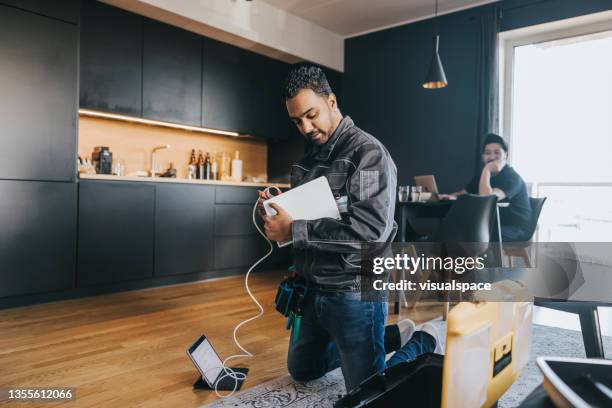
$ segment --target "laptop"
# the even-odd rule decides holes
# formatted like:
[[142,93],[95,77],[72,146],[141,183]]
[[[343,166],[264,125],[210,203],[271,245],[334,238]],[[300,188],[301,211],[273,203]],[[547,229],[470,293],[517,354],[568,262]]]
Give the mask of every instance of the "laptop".
[[[199,388],[215,389],[215,384],[217,390],[239,390],[244,382],[244,379],[237,380],[226,374],[226,372],[223,368],[223,362],[208,340],[205,335],[201,335],[189,348],[187,351],[188,356],[196,368],[200,372],[201,376],[192,387]],[[230,368],[234,372],[241,373],[246,376],[249,370],[248,368]]]
[[432,195],[437,195],[439,193],[434,175],[423,175],[419,176],[415,176],[414,178],[416,186],[420,186],[423,187],[423,191],[432,193]]

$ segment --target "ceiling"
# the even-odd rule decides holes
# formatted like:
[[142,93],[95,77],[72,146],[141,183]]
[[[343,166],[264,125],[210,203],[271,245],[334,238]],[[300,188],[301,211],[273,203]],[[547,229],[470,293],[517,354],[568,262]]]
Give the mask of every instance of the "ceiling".
[[[343,36],[349,37],[397,25],[431,17],[434,13],[435,0],[254,0],[262,1],[291,13]],[[447,13],[487,3],[493,2],[498,0],[439,0],[439,13]]]

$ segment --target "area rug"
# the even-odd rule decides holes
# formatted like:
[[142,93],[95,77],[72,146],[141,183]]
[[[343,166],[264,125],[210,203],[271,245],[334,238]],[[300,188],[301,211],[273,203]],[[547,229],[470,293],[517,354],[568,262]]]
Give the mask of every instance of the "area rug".
[[[236,407],[261,408],[325,408],[330,407],[345,393],[343,377],[339,368],[317,380],[304,383],[294,382],[288,374],[280,378],[257,386],[234,395],[203,406],[207,408]],[[542,377],[535,363],[535,356],[545,356],[584,357],[584,348],[580,332],[538,325],[533,325],[532,336],[532,346],[530,360],[519,378],[500,400],[498,407],[503,408],[517,407],[530,392],[542,382]],[[612,358],[612,337],[604,337],[604,347],[607,358]]]

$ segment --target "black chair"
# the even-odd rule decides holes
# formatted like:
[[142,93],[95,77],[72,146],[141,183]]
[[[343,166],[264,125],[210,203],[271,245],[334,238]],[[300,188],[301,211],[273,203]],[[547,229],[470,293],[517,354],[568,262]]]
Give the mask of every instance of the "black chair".
[[520,257],[527,267],[531,267],[529,252],[530,245],[537,227],[539,218],[544,204],[546,200],[546,197],[540,198],[530,197],[530,203],[532,210],[532,216],[530,222],[529,229],[527,233],[520,242],[504,242],[503,247],[504,253],[508,258],[509,266],[512,266],[512,257]]
[[445,256],[469,256],[473,257],[481,255],[486,252],[488,248],[495,219],[497,198],[495,195],[484,196],[465,194],[458,197],[441,223],[436,239],[443,244],[443,251]]
[[[426,253],[430,256],[449,257],[475,257],[483,255],[488,249],[495,219],[497,198],[495,195],[484,196],[465,194],[458,197],[442,221],[439,229],[432,242],[414,243],[416,253]],[[412,295],[412,302],[413,308],[422,296],[418,288]],[[421,281],[425,281],[429,278],[432,270],[421,271]],[[449,308],[449,301],[444,301],[443,317],[446,318]],[[446,273],[442,273],[445,280],[449,279]]]

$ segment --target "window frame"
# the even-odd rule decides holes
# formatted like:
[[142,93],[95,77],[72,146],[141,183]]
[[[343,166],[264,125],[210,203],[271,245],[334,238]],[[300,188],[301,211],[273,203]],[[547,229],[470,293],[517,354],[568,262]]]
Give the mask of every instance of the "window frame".
[[512,165],[512,144],[513,135],[512,122],[513,108],[512,104],[513,98],[514,48],[521,46],[546,42],[599,33],[612,30],[612,10],[602,12],[521,28],[498,33],[499,61],[499,109],[500,115],[499,119],[500,127],[507,142],[510,147],[508,160]]

